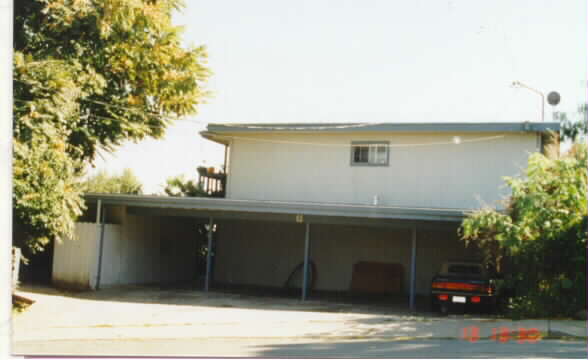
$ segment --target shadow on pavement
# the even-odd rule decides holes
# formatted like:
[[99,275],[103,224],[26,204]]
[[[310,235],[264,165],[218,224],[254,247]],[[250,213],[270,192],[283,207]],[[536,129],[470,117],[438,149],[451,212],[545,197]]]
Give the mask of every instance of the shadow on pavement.
[[105,288],[98,291],[73,291],[57,289],[50,286],[45,286],[25,284],[20,287],[19,291],[35,294],[62,296],[80,299],[113,301],[117,302],[170,305],[191,305],[216,307],[298,311],[335,312],[397,315],[437,316],[429,311],[429,298],[425,296],[417,296],[416,301],[417,312],[411,312],[408,308],[408,300],[406,296],[369,296],[338,292],[312,292],[308,300],[301,302],[299,294],[295,291],[284,291],[280,289],[249,287],[239,287],[217,286],[207,293],[192,285],[180,284],[166,286],[154,285],[133,285]]
[[391,341],[381,340],[369,340],[367,341],[355,341],[312,343],[273,344],[272,345],[254,346],[250,350],[255,353],[254,357],[275,358],[291,357],[302,358],[306,357],[319,358],[470,358],[531,358],[538,357],[561,358],[587,358],[586,342],[576,341],[572,342],[552,341],[545,341],[532,344],[518,344],[517,342],[499,343],[492,341],[481,341],[474,343],[456,340]]

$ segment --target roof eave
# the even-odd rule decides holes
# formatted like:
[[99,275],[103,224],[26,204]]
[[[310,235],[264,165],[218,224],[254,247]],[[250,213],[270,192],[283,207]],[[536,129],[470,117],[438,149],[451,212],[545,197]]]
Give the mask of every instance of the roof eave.
[[225,137],[219,137],[215,132],[209,131],[201,131],[199,134],[204,138],[222,145],[229,145],[230,139],[229,139]]
[[[421,132],[515,132],[542,133],[560,130],[560,124],[556,122],[514,122],[509,123],[384,123],[372,124],[350,123],[346,124],[336,123],[331,124],[325,123],[291,124],[286,123],[264,124],[218,124],[212,123],[208,124],[207,131],[202,133],[211,134],[220,133],[224,134],[239,133],[341,133],[364,132],[394,132],[398,133]],[[218,138],[212,141],[220,141]]]
[[463,209],[441,209],[390,207],[364,205],[321,203],[287,202],[273,201],[243,200],[212,198],[198,198],[176,197],[140,195],[101,194],[95,193],[89,193],[85,195],[87,201],[94,202],[100,200],[103,204],[116,205],[124,205],[136,207],[167,208],[200,211],[218,211],[252,213],[267,213],[315,216],[338,217],[354,217],[378,219],[437,221],[446,221],[459,222],[464,218],[467,210]]

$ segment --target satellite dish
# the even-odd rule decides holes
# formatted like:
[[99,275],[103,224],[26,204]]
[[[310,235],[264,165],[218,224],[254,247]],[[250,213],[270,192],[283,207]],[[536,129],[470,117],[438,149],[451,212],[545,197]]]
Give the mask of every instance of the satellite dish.
[[561,99],[560,94],[557,92],[553,91],[549,93],[547,97],[547,100],[550,105],[554,106],[558,105]]

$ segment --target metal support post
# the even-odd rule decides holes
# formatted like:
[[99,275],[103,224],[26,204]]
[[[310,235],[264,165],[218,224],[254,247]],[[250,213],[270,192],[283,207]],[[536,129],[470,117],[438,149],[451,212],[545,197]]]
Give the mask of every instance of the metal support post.
[[96,220],[96,224],[98,227],[101,221],[101,215],[102,205],[102,201],[99,199],[97,202],[97,207]]
[[105,222],[106,208],[102,204],[101,200],[98,200],[97,209],[97,223],[99,223],[99,228],[98,247],[99,245],[98,254],[97,275],[95,289],[99,290],[100,286],[101,278],[102,265],[104,241]]
[[412,311],[416,310],[415,309],[415,302],[416,280],[416,258],[417,234],[416,227],[413,227],[411,231],[411,238],[412,246],[411,257],[410,280],[410,287],[409,306]]
[[212,216],[209,220],[208,232],[207,234],[208,242],[207,249],[206,266],[206,270],[205,285],[204,289],[205,291],[209,291],[210,284],[211,268],[212,264],[211,261],[212,251],[213,229],[213,219]]
[[309,273],[309,264],[310,242],[310,224],[306,222],[305,235],[305,241],[304,258],[303,273],[302,296],[302,301],[306,300],[308,295],[308,291],[309,281],[308,277]]

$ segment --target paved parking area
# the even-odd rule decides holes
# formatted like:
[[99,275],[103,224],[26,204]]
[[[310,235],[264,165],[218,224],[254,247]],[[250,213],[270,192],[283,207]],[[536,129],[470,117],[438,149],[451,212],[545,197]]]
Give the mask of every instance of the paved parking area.
[[[208,293],[190,289],[162,289],[155,287],[129,287],[106,289],[97,292],[65,293],[46,287],[22,288],[19,294],[37,301],[27,311],[13,318],[13,352],[20,354],[51,354],[65,344],[77,344],[68,355],[112,355],[111,349],[89,345],[101,341],[127,346],[132,343],[146,341],[150,343],[165,342],[205,343],[209,344],[252,342],[258,347],[264,344],[333,343],[356,341],[435,341],[454,340],[465,344],[488,340],[494,329],[509,329],[507,342],[517,343],[517,330],[535,328],[539,332],[547,331],[547,322],[543,320],[511,321],[482,316],[456,315],[441,317],[426,313],[413,314],[393,308],[328,301],[311,300],[302,302],[294,298],[256,296],[212,291]],[[585,348],[586,322],[551,322],[551,328],[560,334],[585,337],[581,341]],[[137,348],[144,352],[134,355],[150,355],[148,345]],[[174,350],[173,355],[182,355],[181,347]]]

